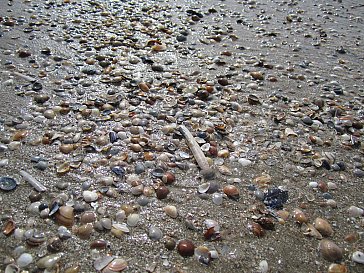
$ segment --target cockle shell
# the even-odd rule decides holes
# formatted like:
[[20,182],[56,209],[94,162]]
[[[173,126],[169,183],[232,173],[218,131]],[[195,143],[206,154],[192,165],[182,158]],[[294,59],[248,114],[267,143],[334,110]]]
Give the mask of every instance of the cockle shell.
[[172,218],[177,218],[178,214],[177,208],[176,207],[172,205],[169,205],[164,207],[164,212],[169,216]]

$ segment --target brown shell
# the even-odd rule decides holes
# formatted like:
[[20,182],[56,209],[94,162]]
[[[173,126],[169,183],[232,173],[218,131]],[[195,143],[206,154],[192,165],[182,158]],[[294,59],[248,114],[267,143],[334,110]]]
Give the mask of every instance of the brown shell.
[[120,272],[126,269],[127,268],[127,264],[126,260],[125,260],[121,258],[117,258],[115,259],[107,265],[107,267],[102,271],[103,273],[112,272]]
[[74,223],[74,211],[73,207],[69,206],[61,206],[55,215],[55,218],[58,224],[61,225],[68,227],[72,227],[72,226]]
[[333,262],[341,260],[343,257],[343,250],[339,247],[333,242],[325,239],[321,241],[319,245],[319,250],[323,258],[331,262]]

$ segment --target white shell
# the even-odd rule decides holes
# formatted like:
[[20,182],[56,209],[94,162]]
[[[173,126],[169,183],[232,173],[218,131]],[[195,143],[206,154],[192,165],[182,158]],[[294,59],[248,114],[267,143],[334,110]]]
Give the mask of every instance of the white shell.
[[126,224],[124,223],[118,224],[120,223],[115,223],[111,226],[114,228],[118,230],[120,230],[124,232],[125,233],[129,233],[130,231]]
[[221,205],[223,202],[223,197],[224,195],[220,193],[214,193],[212,196],[212,202],[216,205]]
[[248,159],[244,158],[240,158],[238,161],[239,164],[244,167],[250,166],[252,163],[252,161]]
[[130,214],[127,218],[127,224],[132,227],[136,226],[138,223],[140,219],[140,218],[139,214]]
[[16,273],[20,272],[19,268],[14,264],[11,264],[7,265],[5,269],[5,273]]
[[205,193],[209,190],[210,186],[210,183],[206,182],[208,183],[203,183],[198,186],[198,192],[201,193]]
[[360,251],[355,251],[352,255],[352,260],[355,262],[362,264],[364,264],[364,253]]
[[259,272],[262,273],[267,273],[269,269],[268,264],[269,263],[265,260],[262,260],[259,264]]
[[83,193],[83,197],[86,203],[87,202],[93,202],[97,200],[98,198],[98,194],[94,191],[84,191]]
[[362,211],[364,210],[355,206],[350,206],[350,209],[349,207],[348,212],[351,217],[355,217],[362,216],[364,211]]
[[33,262],[33,258],[31,254],[27,253],[22,253],[24,254],[21,254],[19,258],[17,260],[17,265],[21,268],[26,267]]

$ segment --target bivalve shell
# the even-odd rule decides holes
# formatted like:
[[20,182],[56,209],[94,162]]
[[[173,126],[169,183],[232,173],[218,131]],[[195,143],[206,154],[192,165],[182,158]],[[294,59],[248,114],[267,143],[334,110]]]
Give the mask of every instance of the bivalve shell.
[[128,226],[133,227],[135,227],[138,223],[140,219],[140,218],[139,214],[130,214],[127,218],[127,222]]
[[337,246],[334,242],[333,242],[329,240],[325,239],[321,241],[319,245],[319,250],[323,258],[331,262],[340,261],[343,257],[343,252],[341,248]]
[[108,264],[102,271],[102,273],[106,273],[121,272],[127,268],[127,264],[126,260],[125,260],[121,258],[116,258]]
[[87,202],[93,202],[97,200],[98,199],[98,195],[97,192],[93,191],[84,191],[83,193],[83,197],[86,203]]
[[350,206],[348,210],[349,215],[352,217],[356,217],[363,216],[364,214],[364,210],[358,207],[354,206]]
[[195,246],[192,241],[186,239],[179,241],[179,242],[177,246],[177,250],[179,254],[183,257],[189,257],[194,255]]
[[5,272],[3,273],[16,273],[20,272],[20,270],[18,266],[14,264],[8,264],[5,269]]
[[49,269],[53,268],[56,264],[61,258],[63,254],[64,253],[56,253],[58,254],[54,254],[46,256],[37,261],[36,265],[40,268],[43,269]]
[[307,223],[308,222],[308,218],[304,213],[303,211],[297,208],[293,210],[293,217],[295,221],[301,224],[303,223]]
[[330,224],[324,219],[320,218],[316,218],[314,222],[314,227],[323,235],[321,236],[327,237],[331,236],[333,234],[333,230]]
[[17,265],[21,268],[27,267],[29,265],[33,262],[33,258],[31,254],[27,253],[22,253],[17,260]]
[[223,192],[230,198],[234,200],[238,200],[240,196],[240,192],[238,188],[236,186],[232,185],[228,185],[223,188]]
[[59,225],[62,225],[67,227],[71,227],[74,223],[74,211],[73,207],[69,206],[61,206],[57,212],[56,211],[55,218],[56,220]]
[[96,259],[93,264],[94,268],[98,271],[100,271],[105,268],[108,264],[114,260],[114,257],[104,255],[106,256],[102,256]]
[[352,255],[352,260],[355,262],[362,264],[364,264],[364,253],[360,251],[355,251]]
[[330,265],[327,272],[330,273],[347,273],[348,271],[347,267],[343,264],[338,264],[334,263]]
[[172,205],[169,205],[164,207],[164,212],[169,216],[172,218],[177,218],[178,214],[177,208],[176,207]]

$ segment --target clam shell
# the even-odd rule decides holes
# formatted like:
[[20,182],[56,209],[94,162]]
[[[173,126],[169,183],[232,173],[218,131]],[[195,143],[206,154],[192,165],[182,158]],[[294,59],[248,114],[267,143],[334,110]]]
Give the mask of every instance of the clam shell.
[[21,268],[27,267],[27,266],[33,262],[33,258],[31,254],[27,253],[22,253],[17,260],[17,265]]
[[114,260],[114,257],[104,255],[106,256],[102,256],[96,259],[93,264],[94,268],[98,271],[100,271],[105,268],[108,264]]
[[98,199],[98,195],[96,191],[87,191],[87,190],[82,193],[82,194],[85,201],[86,202],[93,202],[97,200]]
[[108,264],[102,271],[102,273],[106,273],[121,272],[127,268],[127,264],[126,260],[125,260],[121,258],[116,258]]
[[36,265],[40,268],[43,269],[49,269],[53,268],[56,264],[61,258],[63,254],[64,253],[56,253],[58,254],[54,254],[46,256],[37,261]]
[[0,177],[0,189],[4,191],[9,191],[14,190],[17,186],[16,180],[10,177]]
[[324,219],[320,218],[316,218],[314,222],[314,227],[323,235],[321,236],[327,237],[331,236],[333,234],[333,230],[330,224]]
[[133,227],[135,227],[138,223],[140,219],[140,218],[139,214],[130,214],[127,218],[127,222],[128,226]]
[[341,260],[343,257],[343,252],[341,248],[337,246],[334,242],[333,242],[329,240],[325,239],[321,241],[319,245],[319,250],[323,258],[331,262],[333,262]]
[[172,218],[177,218],[178,214],[177,208],[175,206],[169,205],[164,207],[164,212],[169,216]]
[[223,192],[230,198],[234,200],[237,200],[240,196],[240,192],[238,188],[234,185],[228,185],[223,188]]
[[211,261],[211,255],[209,249],[205,246],[197,246],[194,251],[194,255],[198,261],[202,263],[202,264],[209,265]]
[[358,217],[364,215],[364,210],[358,207],[354,206],[350,206],[348,210],[348,214],[352,217]]
[[352,255],[352,260],[355,262],[362,264],[364,264],[364,253],[360,251],[355,251]]
[[347,267],[343,264],[336,264],[334,263],[330,265],[327,272],[330,273],[347,273],[348,271]]
[[20,272],[20,270],[18,266],[14,264],[10,264],[6,266],[5,271],[4,273],[16,273]]
[[13,233],[16,228],[16,226],[15,222],[11,219],[9,219],[5,224],[3,228],[3,234],[7,236]]
[[304,213],[303,211],[297,208],[293,210],[293,217],[295,221],[301,224],[303,223],[307,223],[308,222],[308,218]]
[[82,225],[79,227],[74,229],[75,233],[80,237],[78,238],[85,239],[89,239],[93,231],[93,224],[89,223]]
[[74,211],[73,207],[69,206],[61,206],[57,212],[56,211],[55,218],[56,220],[59,225],[62,225],[67,227],[71,227],[74,223]]
[[149,229],[148,234],[150,239],[156,241],[161,239],[163,234],[162,233],[162,232],[158,227],[152,226]]

